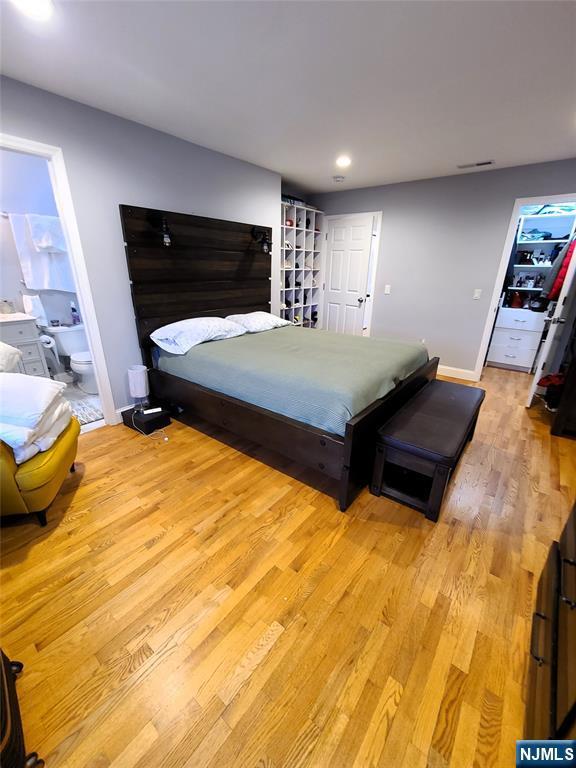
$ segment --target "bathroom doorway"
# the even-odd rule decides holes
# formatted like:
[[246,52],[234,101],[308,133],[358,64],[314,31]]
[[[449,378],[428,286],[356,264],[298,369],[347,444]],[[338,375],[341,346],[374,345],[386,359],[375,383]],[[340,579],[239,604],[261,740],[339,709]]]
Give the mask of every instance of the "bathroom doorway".
[[0,141],[1,184],[0,189],[1,286],[0,305],[0,339],[19,347],[22,353],[19,369],[28,375],[47,376],[66,384],[64,394],[84,431],[116,421],[107,373],[101,352],[101,345],[87,282],[82,287],[78,278],[78,253],[74,254],[74,238],[70,233],[77,234],[73,213],[66,204],[67,182],[62,160],[60,172],[54,166],[60,150],[35,144],[33,152],[13,147],[4,135]]

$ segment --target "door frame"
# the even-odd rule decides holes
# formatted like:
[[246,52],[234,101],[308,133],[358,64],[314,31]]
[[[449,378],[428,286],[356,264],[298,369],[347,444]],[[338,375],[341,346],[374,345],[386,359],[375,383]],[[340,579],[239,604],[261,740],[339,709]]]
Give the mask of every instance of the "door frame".
[[[529,391],[526,402],[526,407],[529,408],[532,406],[537,387],[537,382],[545,373],[542,366],[553,361],[554,357],[549,357],[552,347],[552,343],[556,335],[559,334],[560,340],[563,333],[564,325],[560,325],[557,319],[562,315],[565,310],[565,303],[567,299],[573,299],[576,286],[576,259],[572,258],[569,265],[552,315],[549,315],[550,321],[546,337],[539,350],[534,365],[534,372],[531,376],[531,382]],[[571,307],[567,312],[571,313]],[[566,323],[564,319],[561,323]]]
[[322,312],[323,320],[326,316],[326,281],[328,274],[328,232],[331,220],[354,218],[361,216],[373,216],[372,235],[368,265],[367,282],[365,294],[363,329],[362,336],[371,336],[371,331],[377,270],[380,253],[380,247],[383,211],[377,211],[361,212],[356,213],[332,214],[326,216],[327,225],[326,232],[326,263],[323,284],[323,297]]
[[120,418],[115,409],[107,366],[80,236],[64,159],[62,148],[0,132],[0,148],[45,158],[47,162],[55,200],[68,250],[76,287],[76,291],[90,351],[95,368],[95,373],[104,419],[87,425],[85,432],[105,424],[117,424]]
[[487,314],[482,337],[476,361],[473,380],[480,381],[489,344],[496,318],[502,287],[504,281],[520,215],[520,210],[523,206],[549,203],[576,202],[576,192],[568,194],[552,195],[541,195],[525,198],[517,198],[514,203],[509,223],[507,235],[504,244],[498,270],[496,274],[491,301]]

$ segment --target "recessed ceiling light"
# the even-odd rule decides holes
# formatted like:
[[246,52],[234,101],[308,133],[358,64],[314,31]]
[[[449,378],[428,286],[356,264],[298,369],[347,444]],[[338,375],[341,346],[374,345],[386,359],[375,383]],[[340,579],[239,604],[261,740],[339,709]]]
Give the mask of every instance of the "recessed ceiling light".
[[340,168],[346,168],[350,166],[351,162],[351,158],[347,155],[340,155],[336,160],[336,165]]
[[37,21],[47,21],[52,15],[54,8],[52,0],[10,0],[16,8],[25,15]]

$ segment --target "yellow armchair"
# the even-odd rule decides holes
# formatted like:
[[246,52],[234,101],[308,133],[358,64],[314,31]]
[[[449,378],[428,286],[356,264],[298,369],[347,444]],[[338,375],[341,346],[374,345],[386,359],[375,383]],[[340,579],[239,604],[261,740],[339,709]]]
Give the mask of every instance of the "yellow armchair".
[[41,525],[46,525],[46,511],[56,496],[68,472],[75,470],[74,466],[80,429],[78,419],[72,418],[71,422],[58,438],[51,449],[37,454],[27,461],[19,465],[15,463],[12,451],[5,443],[0,442],[0,515],[5,516],[20,514],[36,514]]

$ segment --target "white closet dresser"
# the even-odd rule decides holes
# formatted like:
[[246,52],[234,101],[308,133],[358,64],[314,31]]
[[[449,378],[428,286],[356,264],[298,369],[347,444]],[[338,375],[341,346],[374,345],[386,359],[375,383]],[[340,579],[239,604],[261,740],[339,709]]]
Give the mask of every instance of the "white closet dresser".
[[534,312],[530,310],[504,307],[500,307],[498,313],[487,357],[487,362],[493,365],[506,367],[529,372],[533,365],[544,329],[546,313]]
[[14,313],[10,314],[0,314],[0,341],[17,348],[22,352],[22,360],[18,363],[20,372],[30,375],[49,377],[49,373],[44,354],[44,349],[40,340],[35,318],[23,313]]

